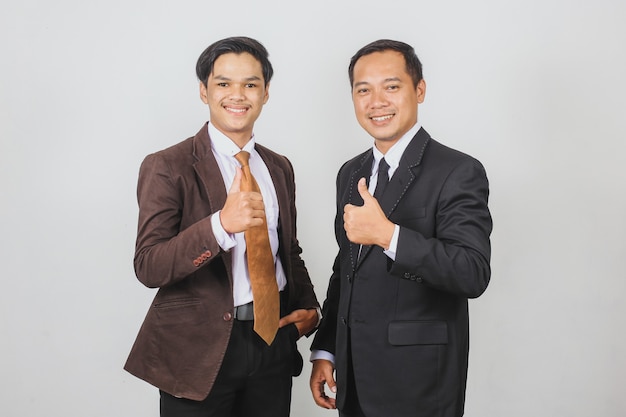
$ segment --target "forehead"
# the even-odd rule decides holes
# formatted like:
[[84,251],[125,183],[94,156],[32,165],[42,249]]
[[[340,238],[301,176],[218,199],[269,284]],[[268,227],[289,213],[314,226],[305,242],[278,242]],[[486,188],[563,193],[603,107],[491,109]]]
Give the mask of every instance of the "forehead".
[[354,68],[354,84],[364,82],[369,83],[378,82],[393,78],[403,80],[410,77],[406,70],[406,63],[403,55],[399,52],[391,50],[376,52],[363,56],[356,61]]
[[248,78],[253,77],[258,77],[263,78],[263,73],[261,63],[252,55],[246,52],[240,53],[234,53],[230,52],[221,55],[216,59],[213,66],[213,70],[210,75],[216,77],[244,77]]

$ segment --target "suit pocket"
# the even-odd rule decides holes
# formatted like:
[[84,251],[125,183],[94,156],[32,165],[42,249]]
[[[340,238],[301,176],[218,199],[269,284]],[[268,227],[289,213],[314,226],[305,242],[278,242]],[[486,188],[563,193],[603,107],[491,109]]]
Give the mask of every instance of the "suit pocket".
[[409,207],[405,208],[399,208],[390,216],[390,220],[399,225],[413,230],[420,230],[420,226],[423,227],[425,222],[428,220],[426,207]]
[[172,298],[174,299],[169,299],[154,303],[154,309],[165,309],[178,308],[199,305],[201,301],[197,298]]
[[403,221],[401,220],[410,221],[416,219],[421,219],[426,217],[426,207],[412,207],[404,209],[398,208],[395,213],[391,216],[396,220]]
[[448,343],[448,338],[447,323],[444,321],[396,321],[390,323],[388,327],[388,339],[390,344],[395,346],[418,345],[444,345]]
[[154,303],[153,307],[153,311],[157,318],[159,326],[164,327],[183,327],[187,325],[199,325],[201,321],[206,315],[204,308],[199,298],[174,298],[159,301]]

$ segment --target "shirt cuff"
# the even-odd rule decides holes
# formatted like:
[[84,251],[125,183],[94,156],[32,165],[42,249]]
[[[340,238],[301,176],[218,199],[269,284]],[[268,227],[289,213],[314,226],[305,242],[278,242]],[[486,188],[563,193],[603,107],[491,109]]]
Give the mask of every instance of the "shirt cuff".
[[228,251],[236,245],[236,242],[233,235],[225,231],[221,223],[220,218],[221,210],[211,215],[211,223],[213,232],[217,242],[224,251]]
[[310,357],[310,361],[321,360],[326,360],[330,361],[333,365],[334,367],[335,361],[335,357],[332,353],[322,350],[312,350]]
[[391,259],[395,261],[399,236],[400,225],[395,225],[394,232],[391,239],[390,244],[388,249],[383,251],[383,253],[389,257]]
[[323,317],[322,312],[320,307],[315,307],[310,309],[315,309],[317,314],[318,320],[316,325],[315,328],[318,328],[321,323]]

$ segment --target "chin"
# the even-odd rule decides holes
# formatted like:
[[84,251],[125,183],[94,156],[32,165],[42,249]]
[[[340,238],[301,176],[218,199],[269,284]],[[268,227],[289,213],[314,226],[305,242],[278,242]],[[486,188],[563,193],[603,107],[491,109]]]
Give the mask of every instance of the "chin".
[[382,141],[393,141],[397,139],[397,135],[395,131],[393,132],[388,132],[377,130],[373,130],[373,131],[369,133],[377,140]]

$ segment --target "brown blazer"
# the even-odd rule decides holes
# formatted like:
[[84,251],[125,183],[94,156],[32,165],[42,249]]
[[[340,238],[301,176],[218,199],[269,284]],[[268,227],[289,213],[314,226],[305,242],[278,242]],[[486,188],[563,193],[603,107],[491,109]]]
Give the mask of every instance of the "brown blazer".
[[[195,136],[164,150],[147,156],[141,165],[138,183],[139,220],[134,265],[137,277],[145,286],[159,289],[145,319],[124,368],[132,374],[175,396],[198,400],[205,399],[212,387],[226,351],[232,327],[233,300],[231,254],[222,250],[217,243],[211,226],[210,215],[223,207],[227,196],[227,190],[212,151],[206,123]],[[287,277],[288,311],[319,306],[305,265],[300,256],[301,250],[296,235],[295,185],[293,168],[287,158],[257,144],[256,149],[266,164],[275,186],[279,207],[279,255]],[[296,350],[300,369],[294,369],[294,375],[301,371],[301,357]]]

